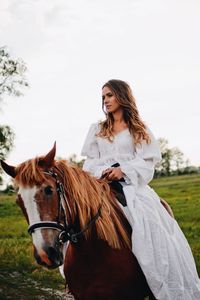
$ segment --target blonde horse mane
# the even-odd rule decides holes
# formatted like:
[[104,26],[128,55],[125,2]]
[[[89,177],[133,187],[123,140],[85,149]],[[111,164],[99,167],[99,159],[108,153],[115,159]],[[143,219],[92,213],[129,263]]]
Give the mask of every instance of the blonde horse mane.
[[[87,224],[97,213],[101,206],[101,216],[95,221],[96,230],[98,238],[106,241],[111,247],[119,249],[122,247],[130,247],[130,240],[120,218],[122,213],[113,194],[110,189],[109,185],[103,180],[99,180],[93,177],[75,165],[70,164],[64,160],[57,161],[54,161],[54,166],[58,172],[61,182],[62,180],[65,192],[74,212],[72,217],[74,222],[76,214],[78,214],[81,229],[85,228]],[[16,173],[15,182],[17,185],[30,186],[39,185],[46,180],[44,170],[37,164],[41,158],[36,157],[36,158],[25,162],[16,167]],[[91,231],[90,229],[85,232],[86,239],[90,237]]]

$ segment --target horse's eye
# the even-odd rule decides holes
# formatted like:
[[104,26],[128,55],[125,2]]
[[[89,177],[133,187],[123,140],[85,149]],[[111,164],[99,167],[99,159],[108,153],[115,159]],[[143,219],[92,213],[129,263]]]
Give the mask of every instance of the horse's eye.
[[53,190],[51,186],[46,186],[44,189],[44,193],[48,196],[53,194]]

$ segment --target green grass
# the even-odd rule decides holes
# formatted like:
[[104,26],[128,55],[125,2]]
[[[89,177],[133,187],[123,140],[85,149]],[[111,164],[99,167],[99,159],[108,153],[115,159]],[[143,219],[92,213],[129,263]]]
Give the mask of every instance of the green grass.
[[[53,293],[53,289],[64,291],[64,282],[58,270],[49,271],[37,265],[34,259],[31,238],[28,234],[26,221],[15,201],[15,195],[10,195],[0,194],[0,284],[0,299],[46,299],[61,299]],[[200,175],[190,175],[188,176],[181,176],[162,178],[156,179],[152,181],[151,185],[157,193],[169,203],[173,210],[177,220],[188,240],[193,252],[199,273],[200,275]],[[46,288],[51,288],[52,290],[47,292]]]

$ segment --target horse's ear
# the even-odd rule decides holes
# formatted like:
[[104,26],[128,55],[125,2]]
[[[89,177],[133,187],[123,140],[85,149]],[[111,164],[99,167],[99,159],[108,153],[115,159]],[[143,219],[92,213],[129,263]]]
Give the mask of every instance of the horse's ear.
[[54,142],[54,146],[53,147],[50,151],[45,157],[40,159],[38,163],[39,166],[49,168],[53,165],[54,157],[55,159],[56,149],[56,142]]
[[10,176],[14,178],[16,177],[16,171],[14,166],[11,166],[6,163],[2,160],[0,160],[1,164],[2,167],[5,172]]

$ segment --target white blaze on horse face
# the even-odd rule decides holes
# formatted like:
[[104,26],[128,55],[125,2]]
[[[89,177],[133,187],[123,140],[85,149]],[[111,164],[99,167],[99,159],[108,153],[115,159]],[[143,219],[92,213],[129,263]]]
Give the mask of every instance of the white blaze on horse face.
[[[19,188],[18,194],[20,194],[24,204],[28,217],[29,221],[29,225],[40,222],[41,220],[40,215],[38,211],[37,204],[35,200],[35,196],[38,190],[35,186],[34,188]],[[33,243],[38,252],[39,251],[41,250],[43,245],[44,245],[44,240],[41,233],[41,230],[35,230],[32,235]]]

